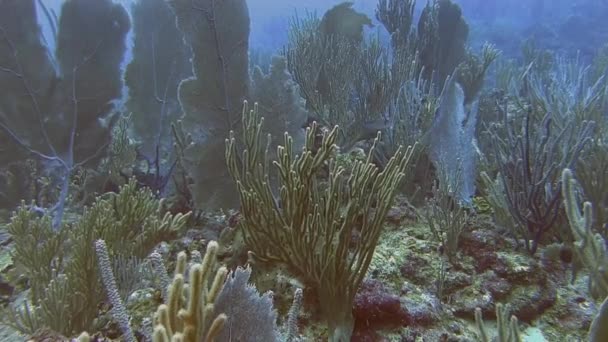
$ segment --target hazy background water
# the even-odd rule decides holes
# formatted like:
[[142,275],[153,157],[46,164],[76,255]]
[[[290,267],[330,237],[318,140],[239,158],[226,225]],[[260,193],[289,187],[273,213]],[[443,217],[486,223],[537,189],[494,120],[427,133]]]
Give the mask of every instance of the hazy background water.
[[[539,47],[551,49],[563,54],[574,55],[578,53],[584,58],[592,56],[598,48],[608,43],[608,24],[605,19],[608,15],[608,0],[452,0],[461,6],[465,18],[469,26],[469,45],[474,49],[478,48],[486,41],[495,44],[505,56],[518,58],[522,42],[532,38]],[[247,0],[251,19],[250,48],[273,52],[281,49],[287,41],[287,33],[290,19],[297,13],[302,16],[308,12],[316,12],[320,17],[327,9],[344,1],[336,0]],[[352,0],[355,9],[365,13],[376,22],[374,14],[378,0]],[[59,15],[62,0],[39,0]],[[368,30],[368,34],[386,34],[380,24]],[[416,8],[416,14],[427,4],[426,0],[418,0]],[[132,2],[137,0],[114,0],[123,4],[129,10]],[[41,26],[47,27],[43,14],[39,11]],[[132,57],[127,51],[126,62]]]

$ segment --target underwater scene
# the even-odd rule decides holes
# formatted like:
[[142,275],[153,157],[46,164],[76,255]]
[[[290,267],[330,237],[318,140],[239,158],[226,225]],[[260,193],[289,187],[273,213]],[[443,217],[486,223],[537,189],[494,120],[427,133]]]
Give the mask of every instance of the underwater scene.
[[608,1],[602,0],[211,0],[0,0],[0,342],[108,341],[141,342],[526,342],[608,341]]

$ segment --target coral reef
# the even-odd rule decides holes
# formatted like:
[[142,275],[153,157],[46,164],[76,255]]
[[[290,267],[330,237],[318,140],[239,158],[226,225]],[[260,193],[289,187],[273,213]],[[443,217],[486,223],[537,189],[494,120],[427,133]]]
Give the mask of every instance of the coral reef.
[[[325,13],[272,19],[272,37],[286,36],[282,52],[252,45],[259,19],[248,7],[272,17],[278,3],[264,10],[261,0],[134,0],[127,8],[112,0],[62,0],[59,5],[39,0],[0,0],[0,340],[13,341],[328,341],[606,341],[608,322],[608,147],[608,49],[597,42],[608,33],[604,27],[591,28],[607,9],[606,5],[558,0],[546,7],[542,1],[500,3],[476,0],[389,0],[327,4]],[[504,12],[517,10],[517,20],[505,23]],[[578,53],[567,49],[586,44]],[[499,38],[488,43],[479,37]],[[542,38],[538,43],[523,36]]]

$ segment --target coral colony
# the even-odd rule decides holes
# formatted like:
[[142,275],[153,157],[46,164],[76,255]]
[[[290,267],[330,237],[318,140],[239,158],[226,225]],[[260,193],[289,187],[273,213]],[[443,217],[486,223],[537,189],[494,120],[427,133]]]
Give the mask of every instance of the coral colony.
[[505,341],[608,341],[608,32],[605,25],[608,3],[558,0],[546,7],[542,0],[500,2],[469,0],[380,0],[371,8],[371,2],[319,2],[319,11],[284,12],[262,1],[215,0],[0,0],[0,341],[243,341]]

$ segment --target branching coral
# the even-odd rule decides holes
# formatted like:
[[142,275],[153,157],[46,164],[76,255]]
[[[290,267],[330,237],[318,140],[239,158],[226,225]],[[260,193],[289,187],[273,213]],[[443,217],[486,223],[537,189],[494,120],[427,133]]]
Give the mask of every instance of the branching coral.
[[577,191],[578,185],[570,169],[564,169],[562,173],[562,189],[566,214],[567,214],[571,229],[575,238],[575,251],[578,258],[589,271],[590,275],[589,289],[591,294],[597,298],[604,298],[608,296],[608,253],[607,248],[603,240],[598,234],[594,234],[592,229],[593,215],[593,208],[590,202],[585,202],[583,206],[582,216],[578,201]]
[[58,229],[62,220],[71,175],[79,166],[99,160],[109,142],[111,129],[116,116],[113,112],[114,102],[121,94],[122,78],[120,67],[125,49],[125,38],[130,26],[128,15],[122,6],[107,0],[69,0],[63,4],[56,35],[56,60],[43,41],[37,20],[35,0],[20,1],[4,1],[0,3],[0,87],[4,90],[0,96],[0,138],[3,144],[15,147],[10,149],[11,153],[2,153],[3,162],[22,159],[30,155],[46,163],[48,168],[58,170],[54,174],[61,186],[61,192],[57,203],[52,209],[54,216],[53,226]]
[[420,52],[420,56],[426,78],[433,81],[436,86],[441,87],[447,78],[454,72],[457,67],[464,59],[466,55],[466,51],[465,46],[469,31],[468,25],[464,19],[459,5],[449,0],[434,0],[428,2],[422,13],[418,23],[418,47]]
[[225,313],[228,317],[224,329],[218,334],[218,341],[240,340],[242,341],[246,340],[264,342],[277,342],[281,341],[276,324],[277,317],[277,313],[273,306],[273,294],[269,291],[261,296],[255,287],[249,283],[252,270],[251,267],[243,268],[238,266],[235,270],[229,273],[222,289],[215,302],[215,314]]
[[554,226],[561,208],[561,194],[560,169],[573,166],[586,143],[590,140],[594,122],[585,122],[579,130],[569,124],[561,128],[556,126],[551,113],[547,113],[541,121],[537,122],[534,118],[537,114],[526,110],[521,125],[508,117],[505,108],[503,112],[505,134],[500,136],[497,129],[492,132],[492,141],[508,208],[517,223],[514,233],[518,238],[522,238],[527,249],[531,254],[535,253],[542,237]]
[[594,234],[592,230],[593,207],[591,203],[587,202],[583,204],[582,216],[578,203],[577,188],[577,183],[573,176],[572,171],[566,168],[562,173],[563,190],[564,203],[570,226],[575,237],[575,251],[578,258],[589,271],[589,290],[591,295],[597,298],[605,298],[596,317],[591,324],[589,332],[589,341],[594,342],[604,341],[608,336],[608,253],[606,245],[598,234]]
[[398,94],[408,67],[407,63],[390,63],[389,51],[376,39],[364,40],[362,34],[365,25],[369,25],[372,21],[364,15],[356,12],[350,7],[353,3],[343,3],[328,10],[320,21],[314,15],[304,19],[294,18],[290,29],[289,42],[286,52],[288,67],[299,87],[307,107],[320,125],[330,127],[336,125],[345,128],[339,132],[337,143],[346,151],[359,141],[373,139],[378,130],[383,130],[389,126],[387,113],[390,100]]
[[493,45],[485,43],[482,49],[481,56],[479,57],[469,51],[466,56],[464,61],[459,66],[456,71],[458,82],[462,85],[465,95],[464,104],[469,105],[479,98],[479,94],[482,88],[487,70],[500,54],[498,50],[495,49]]
[[[227,271],[223,266],[214,272],[218,244],[213,241],[208,244],[202,263],[196,263],[187,268],[187,257],[185,252],[181,252],[178,256],[174,278],[168,290],[168,297],[165,304],[161,304],[158,308],[155,317],[156,324],[153,335],[153,342],[166,342],[178,340],[186,342],[213,341],[221,331],[228,317],[223,313],[214,315],[214,303],[222,288]],[[186,271],[188,271],[189,283],[185,284]],[[183,295],[186,289],[188,294],[184,303]]]
[[[262,118],[258,117],[257,106],[250,112],[246,103],[243,109],[244,141],[245,149],[241,157],[237,154],[235,133],[231,133],[226,146],[226,160],[239,190],[243,217],[240,225],[244,232],[247,245],[251,248],[251,257],[254,262],[268,263],[284,265],[291,274],[317,293],[324,318],[329,325],[331,341],[349,341],[353,327],[352,306],[356,291],[364,277],[382,230],[384,219],[391,205],[412,153],[412,148],[398,150],[382,172],[370,162],[370,154],[365,162],[356,161],[348,177],[342,167],[337,166],[333,157],[338,128],[322,133],[322,142],[316,146],[317,125],[308,129],[305,146],[300,153],[294,151],[292,138],[286,134],[283,145],[277,149],[278,159],[271,163],[279,175],[280,189],[275,195],[268,181],[270,172],[268,156],[262,136]],[[319,173],[329,167],[328,179],[320,178]],[[353,241],[353,234],[358,234],[358,238]]]
[[414,12],[416,1],[412,0],[398,1],[400,0],[379,0],[376,12],[376,17],[384,26],[391,35],[391,43],[394,48],[407,47],[408,43],[415,42],[415,36],[411,36],[412,30],[412,24],[414,20]]
[[283,134],[287,132],[294,138],[297,146],[301,147],[304,142],[304,131],[301,127],[306,123],[308,114],[305,108],[305,102],[300,96],[299,88],[288,71],[286,58],[282,56],[273,56],[268,74],[264,74],[261,68],[257,67],[253,70],[252,78],[251,97],[260,104],[260,111],[265,117],[272,118],[267,126],[267,131],[273,136],[273,145],[276,146]]
[[170,122],[178,119],[181,113],[177,92],[179,82],[191,74],[191,64],[189,60],[189,52],[175,23],[175,15],[165,0],[133,1],[132,10],[134,40],[133,45],[133,58],[125,70],[125,81],[129,91],[126,107],[132,114],[134,132],[141,143],[141,152],[151,157],[157,148],[165,154],[170,141]]
[[446,82],[440,100],[440,104],[433,124],[426,139],[426,143],[429,148],[429,157],[437,169],[442,170],[438,174],[440,182],[445,182],[454,195],[456,200],[462,204],[470,205],[475,192],[476,168],[477,158],[475,132],[478,107],[476,101],[469,107],[464,104],[465,94],[462,88],[456,81],[456,77],[452,76]]
[[338,124],[343,126],[352,121],[352,114],[348,110],[350,91],[350,86],[356,73],[356,66],[352,57],[357,53],[358,44],[339,35],[326,35],[320,32],[321,20],[313,15],[304,19],[296,18],[292,21],[289,36],[289,42],[286,50],[286,54],[289,70],[298,84],[302,95],[306,101],[307,107],[322,125],[331,126]]
[[191,138],[191,143],[185,147],[182,160],[194,182],[190,189],[197,207],[220,208],[235,206],[238,201],[234,187],[222,160],[225,137],[229,131],[238,127],[241,102],[249,95],[249,81],[248,62],[249,14],[245,0],[214,1],[210,0],[170,0],[169,4],[175,13],[178,29],[182,32],[184,41],[192,51],[193,76],[181,81],[178,91],[178,97],[183,113],[183,129]]
[[[91,330],[94,319],[98,315],[97,304],[105,300],[94,247],[95,240],[105,239],[111,257],[137,257],[142,258],[148,255],[153,247],[160,242],[174,237],[178,230],[184,227],[189,215],[178,214],[174,216],[165,211],[163,204],[147,189],[137,189],[133,180],[121,188],[118,194],[108,193],[98,199],[91,207],[86,209],[78,221],[70,225],[65,225],[57,231],[52,230],[49,217],[38,218],[25,207],[20,208],[9,226],[9,233],[15,238],[16,246],[13,258],[16,266],[22,268],[32,284],[32,299],[21,307],[10,308],[3,317],[3,323],[11,325],[21,332],[31,333],[44,326],[68,336],[85,330]],[[32,259],[32,250],[37,252]]]
[[509,317],[508,308],[500,303],[496,304],[497,333],[499,334],[493,338],[489,337],[483,323],[482,312],[480,308],[476,308],[475,313],[475,320],[479,335],[479,340],[482,342],[488,342],[492,341],[501,342],[521,342],[522,340],[517,317],[513,315]]

